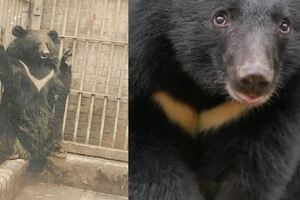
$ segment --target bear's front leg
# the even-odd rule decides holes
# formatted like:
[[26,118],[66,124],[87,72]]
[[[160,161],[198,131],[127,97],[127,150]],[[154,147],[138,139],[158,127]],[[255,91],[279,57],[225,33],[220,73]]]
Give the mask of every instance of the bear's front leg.
[[18,158],[22,159],[29,160],[31,156],[29,152],[26,150],[25,149],[20,142],[18,138],[17,138],[14,145],[14,154],[13,154],[8,158],[11,159],[18,159]]
[[299,200],[300,194],[300,163],[298,163],[297,170],[296,168],[295,172],[292,177],[287,187],[284,195],[281,200]]
[[294,144],[280,137],[281,132],[275,132],[273,128],[271,135],[279,136],[277,138],[273,137],[265,139],[267,141],[255,141],[248,150],[248,153],[244,152],[243,155],[236,156],[241,159],[235,160],[235,166],[238,165],[237,169],[230,171],[223,181],[217,194],[215,200],[280,200],[282,197],[290,179],[295,170],[295,167],[297,163],[297,138]]
[[151,131],[145,130],[142,132],[134,133],[130,132],[131,137],[130,142],[129,173],[130,177],[129,186],[129,199],[134,200],[204,200],[204,197],[200,194],[199,187],[196,176],[192,170],[186,165],[177,149],[166,143],[159,144],[160,140],[156,142],[152,141],[144,142],[133,139],[134,135],[143,135],[141,134],[152,135]]
[[278,174],[281,172],[275,172],[271,170],[267,170],[263,172],[255,171],[258,169],[254,169],[250,172],[244,172],[243,177],[239,174],[232,175],[224,180],[220,186],[218,193],[216,195],[215,200],[280,200],[283,194],[284,188],[286,187],[288,174],[283,169],[282,174]]
[[72,76],[71,67],[72,69],[72,50],[67,50],[63,55],[61,59],[60,65],[59,68],[58,76],[59,78],[62,82],[66,88],[70,88]]
[[62,150],[61,146],[62,138],[61,139],[62,133],[62,127],[63,119],[65,108],[66,100],[70,90],[72,75],[71,69],[72,55],[72,50],[67,50],[62,57],[57,76],[60,83],[57,83],[55,87],[50,90],[49,97],[49,101],[53,109],[54,115],[53,124],[54,124],[52,132],[53,132],[52,136],[49,139],[47,143],[48,149],[52,149],[52,156],[62,159],[66,158],[66,153]]

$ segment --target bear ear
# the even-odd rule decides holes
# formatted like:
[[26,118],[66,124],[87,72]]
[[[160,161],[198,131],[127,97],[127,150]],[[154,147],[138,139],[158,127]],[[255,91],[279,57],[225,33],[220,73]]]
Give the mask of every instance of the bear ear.
[[58,31],[52,30],[48,32],[48,34],[52,40],[56,43],[58,43],[60,41],[59,36],[57,32]]
[[23,37],[27,34],[27,30],[23,29],[23,27],[21,26],[15,26],[12,30],[12,34],[16,37]]

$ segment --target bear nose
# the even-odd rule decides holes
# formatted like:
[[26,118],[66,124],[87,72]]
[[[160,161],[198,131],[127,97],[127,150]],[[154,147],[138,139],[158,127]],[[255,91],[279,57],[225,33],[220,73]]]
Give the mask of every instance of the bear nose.
[[48,58],[50,56],[50,52],[48,51],[42,51],[41,53],[41,57],[44,58]]
[[239,84],[242,91],[244,93],[251,96],[258,96],[262,95],[266,92],[267,92],[271,85],[273,80],[273,70],[266,67],[262,67],[256,66],[258,67],[251,67],[240,70],[239,77]]

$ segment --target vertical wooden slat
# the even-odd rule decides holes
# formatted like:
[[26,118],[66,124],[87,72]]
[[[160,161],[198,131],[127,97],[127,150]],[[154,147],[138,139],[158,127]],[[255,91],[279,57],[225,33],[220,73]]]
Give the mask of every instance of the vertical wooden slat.
[[[89,142],[90,135],[91,131],[92,119],[93,115],[94,103],[95,99],[95,95],[92,94],[91,97],[91,101],[89,106],[88,119],[87,129],[86,134],[85,143],[88,144]],[[97,56],[96,59],[96,64],[94,72],[94,76],[93,87],[92,91],[95,92],[96,88],[97,72],[98,72],[97,67],[98,67],[98,63],[100,55],[101,45],[102,45],[100,41],[98,44]],[[92,3],[92,5],[95,5],[95,0],[93,0]]]
[[[64,138],[64,134],[66,121],[66,116],[67,118],[66,111],[68,110],[69,96],[68,94],[65,104],[65,110],[63,118],[62,131],[62,138]],[[70,0],[67,0],[66,5],[67,8],[64,17],[64,19],[62,33],[64,35],[66,31],[67,22],[69,10]],[[55,12],[57,1],[55,0],[53,6],[51,18],[51,22],[50,26],[52,30],[54,26]],[[62,57],[64,44],[64,38],[62,38],[61,41],[59,53],[59,57]]]
[[129,141],[128,134],[129,131],[128,130],[128,126],[127,124],[125,135],[124,149],[125,150],[129,149],[128,148],[128,139]]
[[[113,149],[115,147],[115,143],[117,131],[118,122],[120,106],[120,97],[119,93],[121,92],[120,90],[122,86],[123,68],[123,66],[121,66],[121,76],[120,82],[118,90],[117,104],[116,107],[116,115],[114,121],[113,135],[112,140],[112,145]],[[121,0],[119,0],[117,1],[116,18],[116,22],[113,31],[113,39],[115,39],[117,34],[117,30],[119,25],[120,18],[120,14]],[[124,57],[126,56],[124,50]],[[124,63],[122,61],[122,63],[121,65]]]
[[21,25],[23,24],[21,24],[22,20],[22,16],[23,12],[22,13],[23,9],[23,2],[21,1],[19,1],[18,14],[16,24]]
[[7,45],[7,37],[8,33],[7,22],[7,17],[9,13],[7,12],[9,12],[8,5],[8,0],[4,0],[3,13],[2,21],[2,25],[5,30],[3,37],[4,46],[6,47]]
[[[76,142],[77,135],[78,133],[78,129],[80,118],[81,105],[82,99],[82,92],[79,92],[78,96],[77,105],[75,120],[75,125],[73,141]],[[84,90],[83,89],[84,83],[85,70],[86,67],[85,66],[82,70],[81,77],[80,87],[80,91]],[[85,62],[84,67],[87,63],[88,54],[89,42],[90,41],[86,40],[85,49]]]
[[[109,77],[110,71],[110,67],[108,66],[109,68],[106,80],[105,87],[105,95],[104,95],[103,107],[101,115],[101,120],[99,136],[99,145],[101,146],[102,144],[104,128],[106,115],[107,103],[107,96],[104,96],[106,95],[107,95],[107,91],[109,80],[108,75]],[[108,0],[105,0],[104,6],[103,15],[100,32],[100,37],[103,36],[104,32],[106,18],[107,14]],[[110,63],[111,63],[114,50],[114,44],[111,44],[111,49]]]
[[62,131],[62,137],[64,140],[65,130],[66,123],[67,117],[67,113],[68,109],[69,101],[70,96],[68,94],[65,105],[65,109],[63,118]]
[[104,9],[102,21],[100,32],[100,36],[103,36],[105,24],[106,16],[107,16],[107,12],[106,12],[108,4],[108,0],[105,0],[104,7]]
[[24,27],[28,28],[28,18],[30,6],[30,4],[27,0],[26,2],[23,2],[22,14],[21,19],[21,25]]
[[[5,0],[1,0],[0,9],[0,13],[4,13],[2,14],[0,14],[0,37],[3,37],[4,37],[5,27],[3,26],[4,22],[3,20],[5,8]],[[0,84],[0,103],[1,103],[3,88],[1,81]],[[0,38],[2,39],[4,38]]]
[[114,122],[113,139],[112,147],[115,148],[115,143],[117,134],[118,124],[119,117],[120,111],[121,96],[123,83],[124,74],[125,70],[124,68],[126,64],[127,55],[126,52],[126,46],[124,46],[123,53],[123,59],[121,65],[121,73],[119,85],[118,90],[117,99],[117,103],[116,114]]
[[[9,9],[8,10],[8,15],[6,27],[8,27],[9,30],[12,30],[14,23],[15,8],[16,6],[17,0],[13,0],[13,3],[9,4],[8,5]],[[13,39],[13,35],[11,34],[6,34],[6,39],[8,45]]]
[[52,14],[51,15],[50,29],[53,29],[54,28],[55,16],[56,10],[57,0],[53,0]]
[[18,8],[19,4],[19,0],[14,0],[13,12],[10,24],[12,28],[13,27],[16,25],[16,24],[18,13],[19,6]]
[[32,7],[30,15],[31,14],[30,20],[31,18],[30,24],[30,28],[35,30],[39,30],[41,25],[42,18],[42,14],[44,1],[42,0],[33,0],[29,1],[31,2],[33,6]]
[[113,31],[114,31],[113,34],[113,39],[117,39],[116,38],[118,32],[117,31],[119,26],[120,18],[121,1],[122,0],[118,0],[117,3],[116,17],[116,21]]
[[21,22],[22,10],[22,3],[23,5],[22,1],[18,1],[18,9],[17,13],[19,13],[17,15],[16,24],[21,25],[20,22]]
[[[76,19],[76,23],[74,33],[74,38],[72,45],[72,56],[71,65],[74,66],[74,60],[76,53],[77,42],[76,38],[78,34],[79,29],[79,25],[81,10],[81,0],[79,0],[78,5],[77,15]],[[65,109],[64,115],[63,126],[63,135],[65,132],[66,122],[68,111],[68,107],[69,105],[70,93],[67,98]],[[73,141],[75,139],[76,141],[76,137],[73,136]]]
[[[95,95],[91,95],[91,101],[89,109],[88,121],[87,132],[85,143],[88,144],[89,142],[90,135],[91,131],[92,120],[93,114],[94,109]],[[98,44],[97,56],[96,60],[96,64],[95,68],[94,75],[93,87],[92,92],[96,92],[96,86],[98,74],[98,69],[100,57],[102,44],[100,41]]]
[[[68,19],[68,15],[69,11],[70,0],[67,0],[66,5],[66,10],[65,12],[63,25],[62,34],[65,35],[66,31],[67,23]],[[61,57],[63,53],[64,42],[65,38],[62,38],[61,41],[59,55],[59,57]]]
[[114,56],[115,48],[115,44],[113,43],[111,44],[110,55],[110,60],[108,68],[108,73],[106,78],[105,89],[104,99],[103,108],[101,116],[101,122],[99,138],[99,143],[100,147],[102,145],[104,129],[106,115],[108,99],[109,86],[111,75],[111,70]]
[[4,13],[4,10],[5,0],[1,0],[0,3],[0,14],[1,12],[0,17],[0,24],[2,28],[3,17]]
[[[75,128],[73,137],[73,141],[76,142],[77,135],[78,133],[78,129],[80,117],[81,106],[82,98],[82,92],[80,92],[78,95],[77,107],[75,119]],[[83,90],[84,86],[84,81],[88,59],[88,58],[89,40],[86,40],[85,43],[85,61],[84,66],[81,73],[80,90],[81,91]],[[91,16],[92,5],[93,7],[92,3],[89,8],[89,12],[88,12]],[[88,29],[86,35],[86,37],[89,37],[90,35],[90,29]]]

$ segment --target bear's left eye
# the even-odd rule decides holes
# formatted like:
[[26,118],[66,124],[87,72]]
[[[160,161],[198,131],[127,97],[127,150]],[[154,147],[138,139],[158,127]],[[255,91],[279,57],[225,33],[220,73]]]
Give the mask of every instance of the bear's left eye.
[[218,27],[227,27],[229,24],[229,18],[227,14],[223,12],[221,12],[217,14],[214,17],[214,21],[213,21],[215,26]]
[[283,34],[288,34],[291,30],[291,25],[289,21],[288,20],[284,20],[280,23],[279,27],[279,31]]

